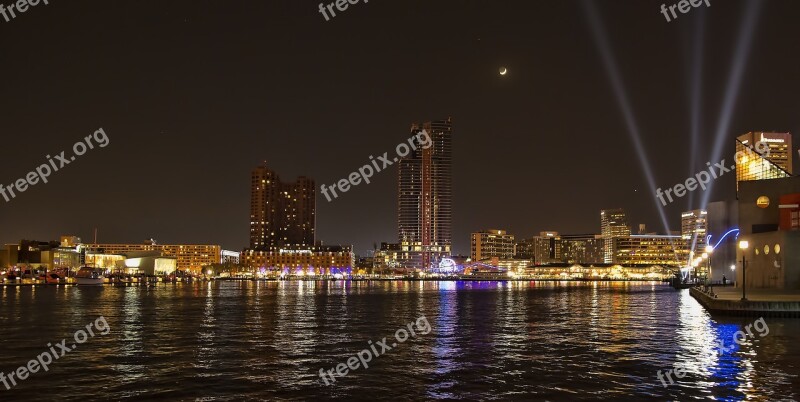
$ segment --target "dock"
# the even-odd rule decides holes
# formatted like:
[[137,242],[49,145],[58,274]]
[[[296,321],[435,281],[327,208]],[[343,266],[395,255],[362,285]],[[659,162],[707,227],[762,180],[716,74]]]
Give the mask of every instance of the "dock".
[[741,301],[742,289],[730,287],[715,287],[713,291],[716,297],[704,292],[700,288],[694,287],[690,289],[690,295],[713,314],[741,316],[784,317],[800,318],[800,291],[764,289],[747,289],[747,301]]

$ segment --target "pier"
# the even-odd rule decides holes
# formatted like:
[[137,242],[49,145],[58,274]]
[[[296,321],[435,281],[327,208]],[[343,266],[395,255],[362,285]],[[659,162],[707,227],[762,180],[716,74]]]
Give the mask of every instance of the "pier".
[[741,301],[742,293],[741,288],[724,287],[720,288],[714,288],[715,297],[696,287],[689,289],[691,296],[713,314],[744,316],[787,317],[800,317],[800,291],[764,289],[747,289],[747,301]]

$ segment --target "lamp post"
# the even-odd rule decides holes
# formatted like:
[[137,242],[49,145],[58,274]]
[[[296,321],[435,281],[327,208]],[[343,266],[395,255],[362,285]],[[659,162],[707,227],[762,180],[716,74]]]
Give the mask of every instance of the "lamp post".
[[747,301],[746,294],[746,258],[745,253],[749,246],[749,241],[743,240],[739,242],[739,246],[742,251],[742,272],[743,276],[742,291],[742,296],[741,301]]

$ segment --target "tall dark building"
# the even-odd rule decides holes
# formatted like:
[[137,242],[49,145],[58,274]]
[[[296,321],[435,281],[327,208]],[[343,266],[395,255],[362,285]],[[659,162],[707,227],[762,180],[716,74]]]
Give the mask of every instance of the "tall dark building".
[[425,148],[418,148],[400,160],[398,172],[398,233],[402,254],[403,265],[408,268],[430,268],[431,264],[450,256],[452,240],[452,121],[448,119],[424,123],[421,127],[417,124],[412,124],[411,133],[417,135],[424,131],[430,137],[432,146]]
[[263,165],[252,170],[251,179],[250,245],[252,250],[274,250],[285,248],[312,247],[315,243],[315,194],[316,189],[314,180],[306,177],[300,177],[293,183],[283,183],[275,172]]

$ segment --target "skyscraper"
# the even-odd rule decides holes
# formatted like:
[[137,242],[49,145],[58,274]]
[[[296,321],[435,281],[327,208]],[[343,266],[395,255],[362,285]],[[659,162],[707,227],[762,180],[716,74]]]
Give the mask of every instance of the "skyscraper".
[[398,171],[398,235],[405,267],[429,269],[432,263],[450,255],[452,241],[452,123],[449,119],[424,123],[421,128],[418,124],[412,124],[411,131],[414,136],[424,130],[431,139],[432,146],[415,150],[400,160]]
[[536,265],[553,263],[557,262],[561,262],[561,238],[558,232],[550,231],[540,232],[539,236],[536,236],[531,239],[532,241],[533,261]]
[[682,215],[681,231],[682,239],[689,253],[696,257],[702,254],[705,250],[707,243],[708,228],[707,217],[708,213],[704,210],[685,211]]
[[314,246],[315,240],[315,201],[316,189],[314,180],[306,177],[299,177],[295,183],[283,183],[275,172],[263,165],[252,170],[251,179],[250,243],[250,248],[254,250],[275,250],[283,248],[310,247]]
[[610,263],[614,262],[614,237],[627,237],[631,235],[631,230],[628,224],[627,217],[624,209],[601,210],[601,234],[604,239],[604,263]]

